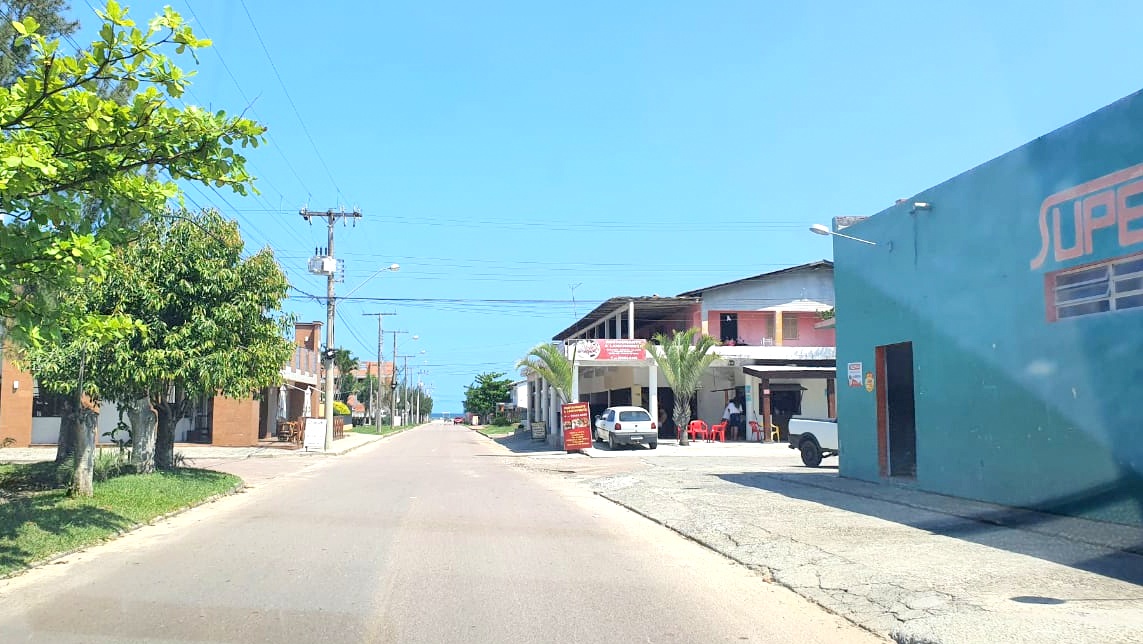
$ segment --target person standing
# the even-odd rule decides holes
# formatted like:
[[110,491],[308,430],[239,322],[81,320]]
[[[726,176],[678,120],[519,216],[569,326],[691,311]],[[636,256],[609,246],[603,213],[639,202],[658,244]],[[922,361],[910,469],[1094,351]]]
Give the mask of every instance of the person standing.
[[727,405],[722,416],[722,420],[730,430],[731,436],[730,441],[738,441],[739,420],[741,413],[741,408],[737,405],[736,400],[732,398]]

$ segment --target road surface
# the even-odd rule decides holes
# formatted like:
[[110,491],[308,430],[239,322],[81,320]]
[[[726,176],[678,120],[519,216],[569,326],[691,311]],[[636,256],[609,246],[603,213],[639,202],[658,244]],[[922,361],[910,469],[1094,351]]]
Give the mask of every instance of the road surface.
[[562,479],[511,466],[517,456],[469,430],[449,425],[426,425],[337,458],[307,459],[305,468],[106,544],[0,583],[0,642],[100,643],[119,642],[347,643],[352,642],[437,643],[632,642],[873,642],[874,636],[710,551]]

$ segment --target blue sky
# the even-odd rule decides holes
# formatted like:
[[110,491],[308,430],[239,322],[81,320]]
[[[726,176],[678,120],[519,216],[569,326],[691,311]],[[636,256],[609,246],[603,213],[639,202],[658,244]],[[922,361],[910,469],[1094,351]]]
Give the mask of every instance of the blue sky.
[[[190,188],[190,200],[237,218],[251,246],[271,245],[298,290],[286,306],[303,320],[325,319],[324,306],[300,293],[324,293],[324,280],[305,274],[305,261],[325,240],[324,226],[302,222],[298,208],[359,207],[365,216],[355,227],[337,228],[336,251],[346,264],[345,293],[383,266],[400,262],[401,272],[377,275],[353,295],[399,301],[340,301],[336,342],[366,360],[376,354],[376,311],[397,312],[384,326],[417,334],[401,336],[398,348],[433,386],[438,411],[459,411],[465,385],[480,371],[510,371],[515,360],[609,296],[675,293],[830,256],[830,240],[810,234],[806,227],[838,215],[871,214],[1139,89],[1143,3],[1062,1],[925,3],[910,1],[784,3],[751,1],[500,2],[298,3],[255,0],[169,1],[216,44],[200,54],[196,80],[187,101],[233,112],[244,109],[269,127],[269,145],[248,154],[261,196],[253,199]],[[129,2],[135,20],[146,20],[166,3]],[[96,23],[90,7],[80,0],[73,11],[88,28]]]

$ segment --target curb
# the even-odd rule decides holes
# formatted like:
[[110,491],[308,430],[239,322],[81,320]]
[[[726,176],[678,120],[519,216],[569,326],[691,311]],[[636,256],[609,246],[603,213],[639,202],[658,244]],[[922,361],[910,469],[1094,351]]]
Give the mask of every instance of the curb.
[[[904,642],[905,640],[899,640],[896,633],[885,633],[874,631],[855,621],[847,615],[839,612],[797,591],[797,589],[775,578],[772,571],[769,567],[745,562],[723,552],[713,545],[700,538],[690,535],[658,518],[609,496],[605,493],[600,491],[593,491],[596,495],[609,501],[631,512],[666,528],[690,541],[698,544],[717,554],[738,564],[760,575],[764,582],[776,584],[791,591],[796,595],[820,607],[830,613],[840,617],[860,628],[877,636],[892,641]],[[909,644],[942,644],[941,642],[932,640],[907,640]]]
[[0,581],[8,580],[67,557],[115,540],[142,528],[179,515],[199,507],[239,493],[246,489],[246,483],[240,479],[237,484],[229,490],[215,494],[172,511],[155,517],[145,522],[139,522],[114,532],[94,542],[57,553],[43,559],[34,561],[19,569],[0,575]]

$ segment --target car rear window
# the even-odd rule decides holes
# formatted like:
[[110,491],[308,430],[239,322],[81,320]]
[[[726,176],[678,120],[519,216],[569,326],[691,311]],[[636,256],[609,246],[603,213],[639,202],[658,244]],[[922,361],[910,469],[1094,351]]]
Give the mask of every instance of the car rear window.
[[633,411],[621,411],[619,414],[619,420],[622,421],[634,422],[641,421],[649,421],[650,417],[647,412],[639,410],[635,410]]

